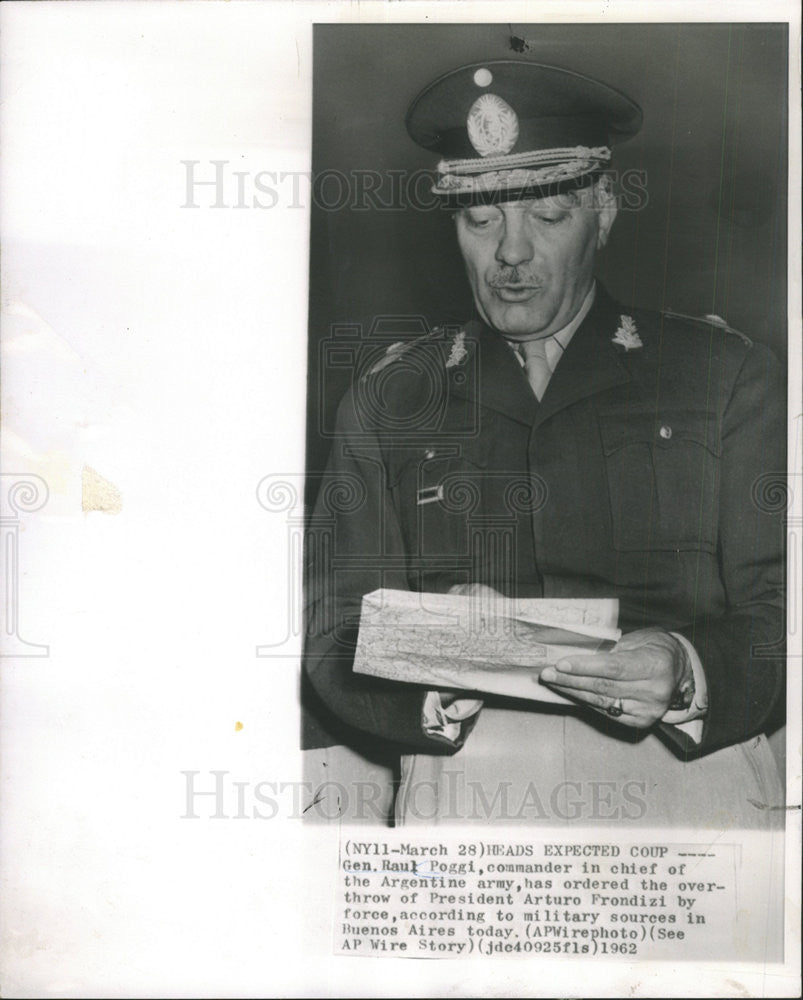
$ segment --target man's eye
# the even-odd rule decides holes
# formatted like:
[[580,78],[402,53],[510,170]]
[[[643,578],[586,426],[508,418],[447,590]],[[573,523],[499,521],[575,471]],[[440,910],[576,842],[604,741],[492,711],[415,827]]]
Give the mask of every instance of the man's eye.
[[469,224],[474,228],[481,229],[490,227],[495,221],[495,217],[489,216],[480,216],[482,217],[469,216]]
[[566,218],[565,214],[553,215],[545,215],[543,214],[538,216],[539,221],[549,226],[554,226],[561,222]]

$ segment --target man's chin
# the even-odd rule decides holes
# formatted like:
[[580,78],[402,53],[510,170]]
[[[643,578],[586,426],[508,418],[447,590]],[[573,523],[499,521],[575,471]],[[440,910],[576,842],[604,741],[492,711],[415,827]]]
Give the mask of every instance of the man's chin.
[[531,336],[548,329],[555,317],[541,309],[528,308],[524,305],[512,304],[501,308],[497,307],[489,310],[488,318],[492,327],[504,336],[517,337]]

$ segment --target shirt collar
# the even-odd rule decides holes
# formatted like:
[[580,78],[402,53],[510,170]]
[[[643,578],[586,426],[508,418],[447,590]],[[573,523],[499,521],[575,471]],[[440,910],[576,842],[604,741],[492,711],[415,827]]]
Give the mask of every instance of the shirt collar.
[[[596,295],[596,281],[592,281],[591,287],[585,297],[579,310],[568,324],[556,333],[545,339],[545,351],[547,362],[551,371],[553,371],[576,331],[582,323],[592,306]],[[521,343],[539,338],[532,337],[521,340],[509,340],[505,338],[507,343],[515,352],[522,364],[524,363],[518,348]]]
[[553,339],[565,350],[573,336],[590,310],[595,298],[596,290],[596,282],[593,282],[579,310],[573,319],[563,328],[553,335]]

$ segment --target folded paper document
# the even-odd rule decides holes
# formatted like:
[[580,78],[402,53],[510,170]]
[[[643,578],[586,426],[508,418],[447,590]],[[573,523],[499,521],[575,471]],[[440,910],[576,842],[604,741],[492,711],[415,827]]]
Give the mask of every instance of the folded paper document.
[[564,704],[568,700],[537,681],[542,668],[568,655],[580,655],[610,649],[622,634],[617,627],[618,607],[617,599],[530,599],[514,600],[486,592],[481,596],[426,593],[381,589],[363,596],[358,642],[354,663],[355,672],[437,688],[469,690]]

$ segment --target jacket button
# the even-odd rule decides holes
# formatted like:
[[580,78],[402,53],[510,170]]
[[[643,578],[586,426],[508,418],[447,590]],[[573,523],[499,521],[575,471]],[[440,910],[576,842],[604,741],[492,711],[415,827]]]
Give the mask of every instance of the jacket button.
[[659,431],[659,436],[665,440],[669,440],[672,436],[672,428],[668,425],[662,425]]

